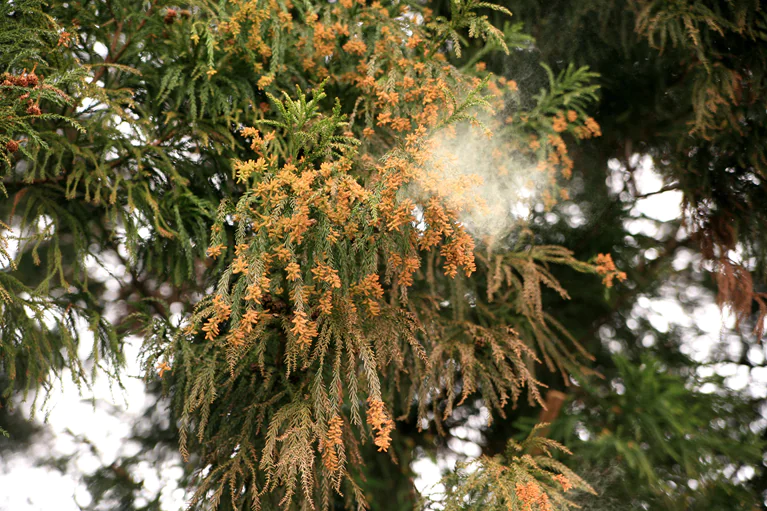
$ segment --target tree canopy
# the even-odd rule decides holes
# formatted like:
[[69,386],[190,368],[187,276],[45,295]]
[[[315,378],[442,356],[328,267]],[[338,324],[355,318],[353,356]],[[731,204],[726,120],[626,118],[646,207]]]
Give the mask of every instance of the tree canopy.
[[[764,325],[767,314],[767,81],[767,15],[759,1],[651,0],[518,1],[500,4],[476,1],[152,0],[13,0],[0,6],[0,426],[0,450],[20,449],[35,437],[16,409],[20,400],[45,401],[63,377],[86,389],[99,377],[122,386],[128,343],[139,342],[147,389],[157,400],[148,430],[136,431],[147,451],[84,476],[93,497],[90,509],[162,509],[159,499],[139,505],[139,460],[156,446],[181,453],[190,509],[497,509],[527,511],[583,509],[762,509],[765,505],[765,396],[734,390],[715,371],[723,363],[764,371]],[[689,318],[713,300],[735,320],[709,357],[692,352],[700,325],[663,325],[646,310],[653,300],[670,301]],[[440,492],[418,495],[413,484],[413,459],[452,452],[468,430],[476,431],[482,454],[445,473]],[[680,215],[666,220],[641,213],[647,199],[680,195]],[[647,191],[639,179],[650,169],[661,177],[660,189]]]

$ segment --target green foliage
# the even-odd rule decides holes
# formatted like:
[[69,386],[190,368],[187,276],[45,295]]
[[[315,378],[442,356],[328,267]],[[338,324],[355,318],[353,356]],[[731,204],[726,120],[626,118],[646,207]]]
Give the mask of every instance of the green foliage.
[[[380,478],[396,477],[398,506],[415,504],[409,461],[419,452],[436,452],[480,406],[499,418],[482,430],[484,456],[446,476],[446,509],[566,509],[594,503],[590,487],[569,468],[588,461],[598,485],[616,463],[627,481],[601,493],[639,505],[712,507],[729,493],[742,505],[756,493],[724,473],[728,464],[758,468],[760,444],[748,428],[756,415],[735,395],[704,394],[689,373],[665,375],[659,362],[611,359],[597,332],[601,325],[617,325],[633,351],[640,331],[624,321],[640,293],[656,293],[671,276],[674,251],[693,246],[670,221],[664,238],[636,235],[624,223],[633,205],[608,193],[603,172],[612,157],[629,166],[635,146],[655,158],[669,188],[680,187],[705,257],[718,263],[722,303],[735,304],[741,320],[759,326],[751,308],[767,299],[729,252],[742,240],[745,256],[763,261],[763,55],[764,16],[753,3],[593,1],[542,6],[531,0],[510,6],[524,23],[509,24],[507,7],[483,2],[340,2],[108,0],[17,0],[0,8],[0,121],[0,215],[0,376],[4,386],[3,406],[67,373],[84,386],[100,371],[118,379],[125,336],[140,335],[148,380],[158,372],[172,405],[165,414],[174,426],[160,442],[179,442],[187,464],[192,509],[362,509],[390,504]],[[546,386],[565,390],[573,381],[571,407],[547,432],[575,450],[574,458],[558,458],[559,443],[544,438],[541,427],[523,444],[507,443],[520,416],[537,424]],[[138,464],[134,457],[88,476],[95,503],[135,509],[142,482],[121,469]],[[530,196],[525,215],[502,211],[499,232],[482,236],[486,189],[496,188],[489,198]],[[489,154],[475,170],[489,182],[480,187],[449,148]],[[607,255],[611,251],[631,280],[604,293],[595,274],[609,286],[625,277]],[[584,214],[585,227],[564,225],[572,208]],[[623,394],[591,378],[601,374],[626,388]],[[663,253],[654,264],[643,265],[647,247]],[[563,37],[563,27],[588,32],[588,37]],[[699,492],[680,490],[691,477],[701,485]],[[571,436],[576,426],[591,435],[582,442]],[[675,344],[664,363],[679,355]]]
[[[586,384],[581,391],[575,393],[565,416],[553,425],[550,434],[571,446],[577,457],[607,472],[623,467],[620,483],[615,483],[607,493],[620,499],[635,499],[668,509],[695,509],[717,500],[722,493],[730,494],[732,509],[747,509],[755,496],[742,487],[734,486],[730,478],[741,467],[760,462],[765,444],[752,430],[748,422],[749,404],[734,392],[703,392],[706,387],[721,388],[721,380],[698,378],[694,374],[684,377],[673,373],[656,359],[646,356],[636,364],[623,357],[615,357],[616,372],[607,385]],[[639,494],[637,488],[646,488],[646,494]]]
[[444,509],[448,511],[463,511],[484,509],[521,511],[526,510],[555,511],[576,509],[580,507],[566,497],[571,490],[575,493],[584,492],[595,494],[594,490],[582,479],[565,465],[553,458],[553,453],[558,451],[570,454],[565,447],[555,441],[541,437],[538,433],[547,424],[539,424],[522,443],[510,441],[503,456],[483,457],[468,463],[463,463],[441,481],[445,488],[444,494],[437,493],[431,497],[433,501],[427,504],[427,509]]
[[542,63],[548,78],[548,88],[543,88],[535,98],[536,104],[533,114],[540,116],[541,120],[551,118],[564,108],[571,109],[582,115],[586,115],[587,108],[590,104],[598,99],[598,93],[599,85],[592,83],[598,78],[599,74],[589,71],[587,66],[577,68],[571,64],[555,77],[554,73],[548,65]]
[[[767,222],[763,205],[767,199],[767,162],[763,142],[767,138],[764,105],[767,62],[763,50],[767,34],[767,16],[759,1],[746,0],[735,2],[711,0],[679,1],[654,0],[623,2],[611,0],[591,0],[578,3],[523,1],[514,8],[517,18],[533,26],[546,61],[559,60],[565,65],[586,65],[603,76],[603,103],[612,113],[597,117],[613,154],[634,171],[628,160],[640,148],[656,162],[656,168],[664,177],[666,190],[683,191],[687,226],[694,234],[700,250],[718,274],[721,305],[730,307],[741,323],[760,339],[763,335],[767,260],[763,240],[763,227]],[[753,264],[739,264],[753,257]],[[741,249],[743,258],[733,256]]]
[[468,31],[468,36],[472,38],[478,37],[488,42],[493,46],[497,46],[507,53],[509,52],[504,31],[499,29],[489,22],[487,16],[478,15],[477,11],[482,8],[489,9],[511,16],[513,14],[505,7],[492,3],[473,0],[455,0],[450,3],[451,17],[436,17],[429,27],[434,30],[434,40],[431,44],[432,52],[436,51],[445,41],[450,41],[457,57],[461,58],[461,48],[467,41],[463,36],[464,31]]
[[[192,504],[203,503],[209,491],[213,502],[219,502],[227,486],[244,487],[243,493],[230,495],[232,507],[261,501],[264,490],[277,494],[281,506],[289,507],[299,489],[306,501],[327,502],[332,489],[361,497],[362,492],[344,465],[365,430],[359,401],[368,400],[367,424],[374,423],[372,403],[397,401],[395,396],[401,392],[403,411],[418,402],[418,423],[428,421],[427,407],[446,403],[442,416],[448,418],[456,401],[454,371],[463,377],[459,404],[476,392],[501,412],[507,401],[515,402],[526,385],[532,401],[540,399],[528,364],[536,358],[534,351],[509,326],[479,327],[456,314],[444,319],[414,301],[409,310],[369,299],[384,292],[378,285],[378,272],[385,274],[384,280],[410,278],[390,261],[409,257],[413,238],[429,239],[437,225],[430,223],[420,231],[411,222],[383,237],[381,226],[394,206],[384,180],[367,192],[346,175],[346,161],[354,161],[358,141],[336,134],[346,126],[338,102],[329,116],[321,113],[318,106],[325,96],[321,87],[309,102],[300,89],[296,99],[273,100],[280,118],[256,123],[275,130],[272,139],[281,141],[272,158],[234,162],[234,174],[247,188],[237,204],[221,203],[210,250],[223,246],[225,229],[233,218],[235,256],[212,294],[200,301],[186,328],[165,348],[165,335],[155,336],[156,354],[146,361],[149,368],[161,359],[172,360],[178,374],[173,384],[181,420],[181,451],[189,455],[188,430],[195,428],[203,459],[215,468],[202,479]],[[528,255],[510,259],[507,285],[519,289],[519,306],[535,331],[549,366],[576,359],[557,345],[543,315],[539,288],[543,283],[564,292],[547,271],[531,262],[567,264],[585,272],[595,272],[592,265],[579,262],[558,247],[537,247]],[[340,191],[334,207],[318,201],[307,214],[305,202],[325,190],[348,190],[358,200],[345,207]],[[329,420],[336,418],[350,431],[328,448]],[[396,148],[382,159],[385,165],[410,165],[408,153]],[[390,441],[371,428],[369,434],[384,451]],[[257,145],[262,136],[254,130],[243,130]],[[285,274],[271,270],[277,261],[286,266]],[[458,104],[448,122],[467,109]],[[453,236],[446,233],[443,244],[450,245]],[[322,464],[313,446],[320,444]],[[471,93],[465,101],[476,101]]]
[[[66,69],[60,66],[62,53],[60,37],[63,30],[52,17],[45,13],[43,1],[29,1],[6,3],[0,8],[0,44],[3,49],[0,53],[0,66],[3,74],[0,86],[0,174],[4,177],[9,176],[13,165],[12,160],[21,156],[30,161],[36,161],[36,157],[45,158],[52,154],[46,133],[33,125],[46,121],[60,121],[75,129],[83,130],[72,118],[50,111],[41,112],[40,107],[41,102],[53,108],[71,106],[74,100],[64,91],[80,84],[86,76],[85,70],[79,65]],[[7,195],[4,183],[0,183],[0,191]],[[34,179],[36,174],[29,172],[26,178]]]

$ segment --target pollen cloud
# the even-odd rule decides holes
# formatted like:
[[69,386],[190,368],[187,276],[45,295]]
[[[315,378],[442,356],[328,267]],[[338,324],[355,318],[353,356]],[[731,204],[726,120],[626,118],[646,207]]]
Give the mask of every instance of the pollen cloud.
[[490,132],[467,123],[444,131],[430,140],[430,157],[426,163],[423,176],[419,181],[420,191],[432,196],[437,195],[448,205],[459,213],[460,221],[475,238],[491,242],[508,234],[517,226],[525,221],[538,197],[538,191],[546,180],[546,173],[537,169],[537,162],[514,150],[508,142],[494,138]]

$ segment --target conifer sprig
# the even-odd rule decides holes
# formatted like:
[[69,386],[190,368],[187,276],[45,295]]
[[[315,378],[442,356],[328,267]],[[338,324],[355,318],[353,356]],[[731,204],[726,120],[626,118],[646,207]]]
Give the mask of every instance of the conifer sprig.
[[[183,457],[210,469],[198,474],[192,507],[329,507],[342,492],[364,507],[360,445],[370,440],[378,451],[387,451],[396,439],[395,419],[415,416],[420,424],[440,424],[475,393],[500,413],[527,393],[531,404],[540,401],[535,363],[544,359],[550,367],[575,367],[577,359],[554,334],[555,320],[545,314],[539,287],[546,285],[566,295],[545,265],[562,264],[597,274],[597,265],[579,262],[551,246],[505,257],[502,270],[478,262],[476,244],[462,216],[477,206],[469,200],[475,177],[443,183],[436,140],[465,122],[501,138],[500,147],[538,164],[548,207],[572,168],[564,137],[598,136],[598,127],[584,110],[596,93],[584,68],[551,78],[550,91],[537,98],[538,108],[504,120],[509,105],[520,105],[516,83],[483,72],[480,61],[468,72],[449,62],[465,43],[476,37],[491,51],[506,49],[509,38],[476,10],[505,8],[479,2],[457,2],[451,18],[436,18],[419,3],[381,5],[341,0],[338,4],[249,1],[216,4],[194,0],[185,10],[162,0],[142,4],[113,0],[102,10],[78,1],[51,3],[51,16],[70,25],[51,28],[50,40],[33,40],[41,66],[71,69],[56,79],[57,91],[39,86],[40,112],[19,113],[20,82],[6,86],[16,120],[7,142],[28,132],[27,139],[8,162],[8,239],[21,241],[13,264],[0,274],[6,295],[2,367],[16,379],[29,353],[37,354],[25,386],[68,365],[77,381],[85,381],[87,363],[77,358],[78,321],[86,320],[94,333],[93,368],[106,359],[112,374],[120,366],[123,335],[143,334],[146,370],[163,378],[173,401]],[[119,319],[108,323],[104,283],[91,277],[94,261],[103,267],[113,257],[125,268],[122,276],[113,276],[125,311],[108,311]],[[505,292],[514,308],[513,322],[495,321],[485,299]],[[476,272],[493,285],[493,292],[467,293]],[[16,82],[26,75],[15,60],[8,69]],[[38,282],[18,268],[44,267]],[[484,277],[510,268],[505,284]],[[29,26],[51,21],[44,16],[22,20]],[[58,318],[54,329],[46,322],[51,314]]]
[[486,509],[493,510],[534,511],[565,511],[580,508],[569,498],[572,493],[585,492],[595,494],[594,489],[565,465],[552,456],[557,451],[570,454],[564,446],[552,440],[539,436],[538,431],[548,425],[542,423],[536,426],[525,441],[519,443],[510,441],[503,456],[485,457],[460,465],[441,481],[445,488],[445,493],[432,493],[425,509],[444,509],[448,511],[464,511]]

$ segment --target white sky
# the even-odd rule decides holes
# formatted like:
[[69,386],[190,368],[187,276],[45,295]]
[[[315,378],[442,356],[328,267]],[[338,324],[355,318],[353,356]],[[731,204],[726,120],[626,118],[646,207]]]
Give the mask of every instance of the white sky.
[[[145,393],[138,363],[138,342],[134,342],[125,353],[129,363],[124,379],[126,390],[124,394],[118,389],[112,390],[104,377],[96,382],[92,392],[80,395],[65,373],[63,387],[58,391],[54,391],[47,429],[42,441],[33,444],[31,450],[0,458],[0,511],[79,511],[78,503],[88,505],[90,497],[84,485],[74,477],[109,464],[120,456],[135,454],[140,447],[128,441],[131,426],[151,402]],[[724,317],[713,302],[706,305],[692,317],[688,317],[674,299],[651,299],[644,297],[637,301],[635,313],[647,317],[656,329],[665,330],[671,323],[689,327],[694,323],[705,332],[704,336],[690,339],[683,349],[700,361],[706,359],[722,334],[722,325],[731,326],[732,320]],[[163,509],[169,511],[184,509],[185,491],[176,486],[176,480],[181,474],[180,457],[161,467],[142,467],[138,479],[143,478],[151,496],[161,489]],[[680,217],[681,192],[670,191],[638,201],[634,213],[662,221]],[[747,368],[733,364],[720,364],[715,370],[728,377],[727,384],[739,390],[749,385],[749,391],[760,397],[767,396],[767,370],[748,373]],[[413,468],[420,474],[415,483],[420,492],[431,492],[440,490],[436,485],[443,470],[454,468],[456,459],[440,458],[436,463],[424,457],[413,462]],[[637,158],[633,162],[640,195],[661,189],[662,181],[653,170],[650,158]],[[461,427],[450,446],[470,458],[480,455],[478,431]],[[42,456],[66,456],[70,458],[68,474],[63,474],[35,464]],[[656,235],[653,220],[638,219],[629,222],[628,231]],[[620,166],[614,161],[610,166],[613,175],[607,180],[615,193],[621,193],[623,185]],[[765,357],[765,349],[754,347],[748,356],[760,363]],[[89,438],[99,453],[91,452],[77,437]],[[486,422],[486,418],[476,416],[477,426]],[[91,396],[96,399],[96,409],[90,401]],[[643,339],[648,346],[653,339]],[[120,413],[109,413],[116,407]],[[681,266],[690,261],[679,261]],[[157,473],[165,476],[158,480]]]
[[[145,394],[138,361],[138,340],[134,339],[133,343],[126,347],[126,359],[128,363],[123,379],[125,392],[118,388],[111,388],[107,378],[102,377],[97,380],[91,392],[85,392],[80,396],[76,387],[68,378],[68,372],[63,375],[63,385],[53,393],[47,431],[39,442],[34,442],[30,451],[23,451],[6,459],[0,459],[0,511],[80,511],[77,504],[88,505],[91,499],[85,485],[72,476],[90,473],[103,466],[107,466],[121,456],[129,456],[138,452],[140,447],[137,443],[128,441],[132,425],[155,399]],[[184,490],[177,487],[176,481],[182,474],[180,458],[157,468],[144,467],[138,480],[143,479],[151,499],[161,487],[163,508],[174,511],[184,508]],[[38,459],[51,456],[69,456],[69,473],[62,474],[45,467],[36,466]],[[99,452],[94,453],[76,438],[87,438]],[[163,480],[158,480],[157,473],[163,474]],[[96,408],[90,398],[96,399]],[[24,406],[25,412],[29,412],[29,406]]]

